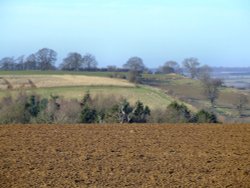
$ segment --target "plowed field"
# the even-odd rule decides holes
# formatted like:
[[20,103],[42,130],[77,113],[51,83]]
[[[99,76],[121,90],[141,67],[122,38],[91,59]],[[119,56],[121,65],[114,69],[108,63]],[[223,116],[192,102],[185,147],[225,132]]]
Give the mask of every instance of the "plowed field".
[[250,125],[121,125],[63,125],[59,126],[53,125],[11,125],[9,126],[0,126],[0,187],[119,187],[233,187],[250,187]]

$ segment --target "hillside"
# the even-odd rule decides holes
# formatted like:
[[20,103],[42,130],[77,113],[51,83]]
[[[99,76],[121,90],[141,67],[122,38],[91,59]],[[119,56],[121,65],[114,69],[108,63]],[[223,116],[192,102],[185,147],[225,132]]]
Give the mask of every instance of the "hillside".
[[[72,74],[74,75],[70,75],[68,71],[61,74],[57,72],[30,72],[25,72],[10,72],[0,75],[0,98],[1,98],[7,95],[17,95],[17,93],[21,91],[25,91],[28,93],[36,93],[45,97],[49,97],[52,95],[56,95],[61,96],[67,98],[74,98],[81,99],[85,93],[89,91],[93,96],[99,95],[101,94],[105,96],[114,96],[124,98],[126,98],[129,102],[134,103],[138,100],[142,101],[143,103],[147,105],[152,109],[161,108],[165,108],[174,98],[167,95],[159,89],[155,88],[149,86],[137,85],[130,83],[124,79],[109,78],[107,73],[104,77],[98,75],[103,75],[102,73],[96,74],[90,74],[91,76]],[[12,86],[8,89],[8,85]]]
[[[154,75],[146,74],[142,77],[144,78],[143,83],[151,86],[159,88],[166,92],[169,95],[187,103],[199,109],[203,108],[208,109],[210,108],[210,104],[208,100],[204,96],[203,92],[203,88],[200,81],[191,79],[180,75],[172,74],[164,75],[162,74],[158,75]],[[221,116],[221,120],[231,122],[233,121],[248,122],[250,121],[250,90],[240,90],[228,87],[222,87],[220,90],[220,94],[218,100],[216,101],[216,105],[215,112]],[[237,102],[237,98],[239,94],[243,94],[247,96],[248,100],[248,109],[244,113],[244,118],[238,118],[238,114],[235,106]]]
[[[193,80],[183,76],[175,74],[142,74],[143,85],[135,85],[128,82],[124,79],[112,78],[115,77],[123,77],[127,75],[127,73],[105,72],[80,72],[58,71],[1,71],[0,74],[0,97],[6,96],[6,94],[16,94],[20,88],[30,93],[35,92],[44,96],[48,97],[52,94],[66,97],[67,98],[81,98],[88,90],[93,95],[103,94],[104,95],[113,95],[126,98],[133,103],[138,100],[140,100],[153,109],[160,108],[165,108],[171,101],[176,100],[183,102],[188,105],[189,108],[194,111],[201,109],[210,109],[209,101],[204,97],[201,83],[197,80]],[[250,90],[242,90],[226,87],[222,87],[220,90],[220,95],[216,103],[215,111],[222,122],[250,122]],[[248,108],[244,112],[244,116],[239,119],[237,110],[235,106],[239,94],[245,94],[248,98]],[[7,85],[3,79],[7,80],[12,85],[13,89],[11,90],[6,90]],[[30,80],[35,87],[30,86]]]

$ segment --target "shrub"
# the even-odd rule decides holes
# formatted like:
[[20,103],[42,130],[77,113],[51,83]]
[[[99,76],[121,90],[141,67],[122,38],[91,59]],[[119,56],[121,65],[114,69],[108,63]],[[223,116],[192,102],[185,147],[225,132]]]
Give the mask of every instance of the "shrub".
[[189,109],[183,104],[179,104],[175,101],[174,101],[167,107],[166,114],[166,121],[170,123],[186,123],[191,121],[191,113]]
[[36,95],[30,95],[32,96],[28,96],[28,100],[25,105],[25,109],[28,111],[32,118],[33,117],[37,117],[37,115],[47,107],[48,101],[49,100],[45,99],[40,100],[40,97]]
[[44,98],[44,102],[42,102],[43,110],[39,112],[39,114],[34,118],[32,120],[33,123],[42,123],[51,124],[55,122],[56,122],[56,114],[59,110],[60,109],[59,98],[60,97],[56,96],[51,95],[51,98],[49,100],[45,99]]
[[132,112],[132,117],[130,122],[135,123],[145,123],[147,120],[147,118],[150,114],[150,110],[148,106],[145,106],[144,108],[144,104],[142,102],[138,101],[137,101],[134,108]]
[[25,93],[19,93],[16,99],[14,99],[10,96],[3,98],[0,105],[0,123],[2,124],[21,123],[29,123],[30,121],[30,115],[25,109],[25,105],[27,101],[27,95],[26,97]]
[[84,105],[81,112],[80,117],[80,122],[83,123],[95,123],[97,119],[97,114],[96,110],[91,108],[87,105]]
[[117,107],[118,107],[117,110],[117,116],[120,123],[129,123],[131,120],[131,116],[132,116],[131,112],[133,111],[133,108],[132,108],[127,100],[123,100]]
[[166,119],[166,110],[160,109],[155,109],[151,111],[149,120],[147,120],[151,123],[163,123],[167,122]]
[[218,123],[216,115],[212,113],[208,112],[204,110],[200,110],[199,113],[198,111],[194,118],[194,122],[201,123]]
[[148,118],[148,117],[150,114],[150,110],[148,106],[144,106],[143,102],[137,101],[134,107],[133,108],[127,100],[122,100],[119,104],[115,104],[107,113],[105,117],[105,119],[107,122],[114,123],[143,123],[147,122]]
[[65,100],[61,100],[60,103],[60,109],[55,112],[55,123],[61,123],[65,124],[66,123],[70,123],[75,124],[73,123],[78,123],[80,122],[80,118],[81,108],[80,103],[76,100],[71,100],[69,101]]
[[[97,122],[100,123],[109,122],[110,119],[105,117],[110,113],[115,113],[112,108],[121,101],[122,101],[122,98],[120,98],[114,95],[107,95],[107,96],[99,94],[100,95],[97,95],[93,98],[91,106],[95,109],[96,109],[97,113]],[[111,120],[112,122],[114,121],[112,120]]]

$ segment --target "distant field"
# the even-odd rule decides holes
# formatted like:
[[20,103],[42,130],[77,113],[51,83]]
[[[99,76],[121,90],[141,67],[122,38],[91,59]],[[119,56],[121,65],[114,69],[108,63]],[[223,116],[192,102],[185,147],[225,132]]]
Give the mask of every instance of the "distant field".
[[110,78],[106,78],[94,76],[76,75],[2,75],[0,78],[0,89],[4,89],[7,88],[8,84],[6,84],[6,81],[15,89],[34,87],[39,88],[55,87],[70,86],[83,86],[100,85],[117,86],[132,87],[135,85],[131,83],[130,83],[126,80]]
[[224,80],[225,85],[230,86],[237,88],[243,89],[241,88],[250,89],[250,72],[235,72],[231,71],[233,72],[215,72],[214,75],[216,77],[218,77]]
[[[5,96],[10,95],[16,96],[21,90],[30,93],[35,93],[40,95],[44,97],[49,97],[52,95],[56,95],[67,98],[74,98],[81,99],[88,90],[92,96],[100,95],[101,94],[105,96],[114,96],[124,98],[126,98],[129,102],[134,103],[138,100],[142,101],[143,103],[147,105],[152,109],[161,108],[165,108],[169,103],[175,99],[167,95],[159,89],[146,86],[136,86],[123,79],[119,79],[113,78],[92,76],[80,75],[55,74],[55,76],[53,71],[49,74],[33,74],[33,72],[30,72],[30,76],[26,71],[24,75],[17,74],[11,75],[6,74],[1,76],[0,83],[0,98]],[[7,89],[7,85],[4,80],[5,79],[14,89]],[[32,87],[29,83],[30,79],[35,86],[36,87]],[[192,106],[189,107],[193,110]]]
[[[108,77],[112,76],[115,72],[98,72],[80,71],[42,71],[38,70],[36,71],[0,71],[0,76],[5,75],[80,75],[93,76],[104,77]],[[121,75],[126,75],[126,73],[117,73]]]
[[115,125],[11,125],[0,126],[0,187],[6,188],[11,187],[246,187],[250,186],[250,125],[159,125],[140,124],[124,125]]

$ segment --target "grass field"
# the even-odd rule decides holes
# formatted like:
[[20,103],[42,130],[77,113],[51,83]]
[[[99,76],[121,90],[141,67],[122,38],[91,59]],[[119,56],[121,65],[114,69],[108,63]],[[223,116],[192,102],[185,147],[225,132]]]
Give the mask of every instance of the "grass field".
[[68,126],[58,125],[8,125],[0,126],[0,187],[250,187],[250,125],[145,125],[139,124],[137,125],[72,125]]
[[[66,86],[90,86],[95,85],[112,86],[131,87],[135,86],[134,84],[130,83],[126,80],[111,78],[93,76],[77,75],[3,75],[0,80],[0,89],[2,86],[2,89],[6,88],[8,84],[4,84],[7,80],[10,85],[15,89],[34,87],[39,88],[59,87]],[[31,82],[32,84],[29,83]]]
[[[78,87],[72,86],[73,87],[68,87],[60,87],[44,88],[28,89],[24,90],[28,93],[35,93],[40,95],[44,97],[49,97],[52,95],[56,95],[64,97],[69,99],[71,98],[82,99],[84,95],[89,91],[93,97],[101,94],[104,96],[115,96],[123,98],[126,98],[129,102],[134,103],[138,100],[142,101],[144,104],[148,105],[151,109],[160,108],[165,108],[169,103],[175,99],[166,95],[160,90],[148,87],[130,87],[108,86],[76,86]],[[11,91],[0,91],[0,98],[10,95],[16,96],[21,90],[13,90]]]
[[[78,75],[71,75],[57,74],[53,75],[49,74],[35,74],[34,76],[32,71],[29,76],[26,71],[24,75],[18,75],[16,72],[15,75],[10,75],[6,74],[1,76],[0,83],[2,89],[0,91],[0,98],[10,95],[15,96],[21,91],[24,91],[28,93],[35,93],[40,95],[44,97],[49,97],[52,95],[57,95],[66,98],[74,98],[81,99],[88,90],[93,97],[101,94],[105,96],[114,96],[124,98],[126,98],[129,102],[134,103],[138,100],[142,101],[143,103],[147,105],[152,109],[161,108],[165,108],[170,102],[174,100],[159,89],[147,86],[137,86],[123,79],[117,79],[113,78],[92,76]],[[3,79],[8,80],[8,82],[14,88],[10,90],[7,89],[7,85],[5,84]],[[28,83],[30,79],[35,86],[36,87],[31,87],[29,83]],[[24,83],[26,85],[23,87]]]
[[[80,75],[93,76],[104,77],[108,77],[112,76],[115,72],[98,72],[80,71],[45,71],[35,70],[33,71],[0,71],[0,76],[7,75]],[[126,75],[126,73],[117,73],[121,75]]]

